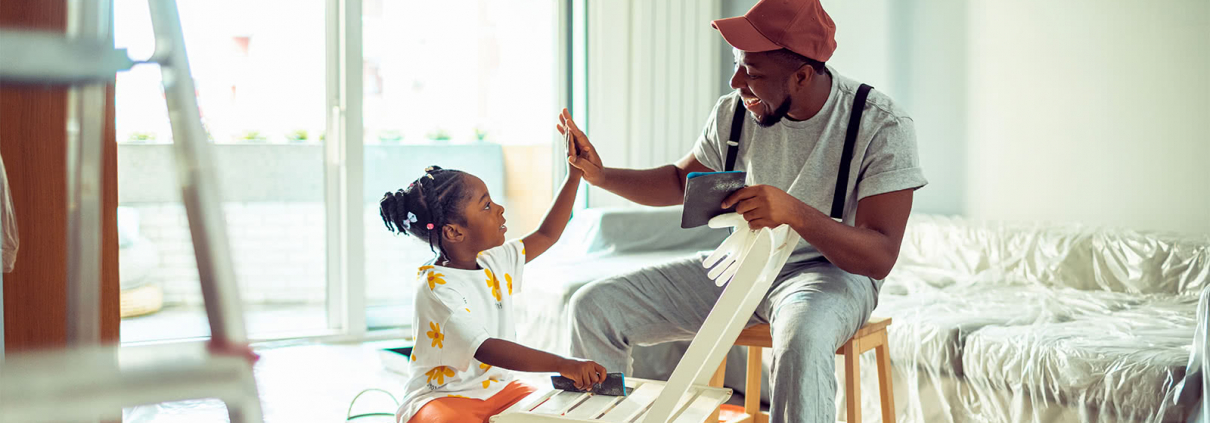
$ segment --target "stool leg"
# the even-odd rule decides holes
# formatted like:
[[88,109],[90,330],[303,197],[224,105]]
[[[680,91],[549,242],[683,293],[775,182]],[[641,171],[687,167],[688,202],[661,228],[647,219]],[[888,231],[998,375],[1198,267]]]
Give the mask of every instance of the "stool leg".
[[768,419],[761,411],[761,396],[762,348],[750,346],[748,349],[748,364],[746,376],[745,409],[745,414],[751,417],[751,421],[755,423],[767,423]]
[[[710,380],[709,386],[718,387],[723,387],[725,377],[726,363],[726,358],[725,355],[717,370]],[[705,422],[708,423],[714,423],[719,422],[719,417],[721,409],[721,406],[713,411]]]
[[883,423],[892,423],[896,422],[895,410],[893,394],[891,364],[889,355],[887,334],[884,330],[880,336],[879,344],[875,349],[877,361],[882,419]]
[[845,379],[847,414],[847,423],[861,423],[860,385],[860,370],[859,361],[860,355],[855,348],[854,343],[851,339],[842,347],[845,367]]

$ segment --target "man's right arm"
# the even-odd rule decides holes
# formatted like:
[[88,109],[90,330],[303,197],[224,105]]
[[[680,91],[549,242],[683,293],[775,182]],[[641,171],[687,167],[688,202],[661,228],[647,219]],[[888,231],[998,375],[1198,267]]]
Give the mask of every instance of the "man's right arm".
[[563,135],[570,138],[567,153],[569,163],[583,172],[583,178],[592,185],[599,187],[639,204],[650,206],[669,206],[683,203],[684,187],[687,174],[691,172],[708,172],[712,170],[697,160],[693,153],[688,154],[675,164],[649,169],[605,168],[599,155],[586,136],[576,125],[565,108],[560,115],[560,122],[556,128]]
[[601,177],[597,186],[636,203],[648,206],[668,206],[683,204],[684,190],[687,174],[691,172],[708,172],[712,170],[701,164],[691,152],[676,163],[650,169],[603,168]]

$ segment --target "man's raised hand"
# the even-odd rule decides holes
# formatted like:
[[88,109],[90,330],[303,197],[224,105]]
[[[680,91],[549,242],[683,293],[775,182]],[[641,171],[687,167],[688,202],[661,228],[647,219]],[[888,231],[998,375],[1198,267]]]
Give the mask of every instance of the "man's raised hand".
[[585,134],[577,126],[565,107],[559,117],[560,123],[556,125],[559,133],[571,138],[567,151],[569,164],[582,172],[584,180],[596,186],[601,181],[603,166],[600,158]]

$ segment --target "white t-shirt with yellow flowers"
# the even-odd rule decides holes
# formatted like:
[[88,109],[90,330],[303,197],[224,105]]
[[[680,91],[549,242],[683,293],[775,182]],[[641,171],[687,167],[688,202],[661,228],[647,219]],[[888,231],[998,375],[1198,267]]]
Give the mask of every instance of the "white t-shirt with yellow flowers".
[[432,265],[422,266],[419,270],[416,288],[413,333],[415,344],[411,357],[411,376],[407,385],[407,393],[397,413],[397,421],[406,422],[427,403],[435,398],[450,397],[486,399],[501,391],[514,378],[510,371],[485,364],[474,359],[475,352],[484,341],[493,338],[516,341],[512,296],[519,293],[525,257],[524,244],[519,240],[514,240],[479,254],[477,260],[480,270],[465,270]]

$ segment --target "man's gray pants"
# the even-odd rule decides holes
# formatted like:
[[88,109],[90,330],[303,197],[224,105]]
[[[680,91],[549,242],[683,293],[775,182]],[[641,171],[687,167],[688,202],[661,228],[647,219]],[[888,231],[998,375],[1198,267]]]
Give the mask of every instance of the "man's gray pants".
[[[837,387],[834,365],[834,352],[863,325],[876,305],[880,281],[848,273],[821,259],[802,263],[788,263],[746,325],[771,324],[774,358],[771,369],[771,421],[775,423],[792,422],[836,422],[835,400]],[[611,372],[622,371],[628,374],[632,372],[631,348],[693,338],[724,289],[707,278],[703,254],[594,282],[577,291],[571,301],[571,352],[573,356],[594,360]]]

